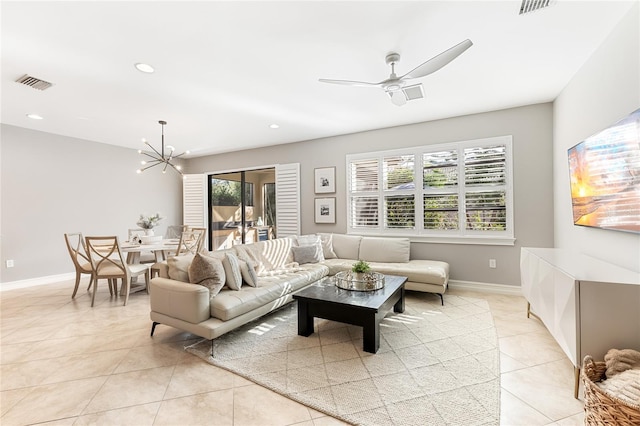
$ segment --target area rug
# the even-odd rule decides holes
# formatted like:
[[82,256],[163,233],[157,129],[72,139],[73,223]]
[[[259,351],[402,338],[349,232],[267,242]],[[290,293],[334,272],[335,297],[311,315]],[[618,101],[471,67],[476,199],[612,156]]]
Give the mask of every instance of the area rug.
[[205,339],[185,349],[214,365],[224,368],[300,403],[352,424],[365,425],[499,425],[500,401],[500,380],[498,338],[488,304],[484,300],[449,295],[445,297],[445,306],[440,306],[440,299],[431,295],[410,293],[406,300],[404,313],[389,313],[381,323],[380,348],[376,355],[362,351],[362,328],[322,319],[315,319],[315,332],[309,337],[297,336],[297,311],[295,302],[219,338],[214,341],[214,357],[211,357],[211,342]]

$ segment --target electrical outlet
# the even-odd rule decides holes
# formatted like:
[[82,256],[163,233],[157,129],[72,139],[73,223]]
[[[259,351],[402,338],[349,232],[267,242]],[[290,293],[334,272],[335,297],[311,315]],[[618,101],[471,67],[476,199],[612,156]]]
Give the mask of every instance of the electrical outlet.
[[489,267],[492,268],[496,268],[497,266],[496,259],[489,259]]
[[14,260],[6,260],[6,266],[7,268],[11,268],[14,267]]

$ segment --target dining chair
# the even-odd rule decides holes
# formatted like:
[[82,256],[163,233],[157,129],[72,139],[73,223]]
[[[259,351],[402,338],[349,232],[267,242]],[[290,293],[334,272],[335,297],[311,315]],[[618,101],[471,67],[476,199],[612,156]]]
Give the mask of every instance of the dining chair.
[[110,292],[112,287],[117,297],[117,280],[122,278],[122,292],[125,298],[124,305],[126,305],[128,301],[131,284],[131,278],[144,275],[147,294],[150,278],[148,265],[144,264],[128,264],[123,256],[117,236],[95,236],[85,238],[88,253],[93,269],[93,279],[94,283],[91,306],[94,306],[95,298],[97,291],[97,284],[99,279],[107,279],[110,286]]
[[78,232],[79,233],[65,233],[64,236],[67,248],[76,270],[75,287],[72,296],[72,300],[75,296],[78,289],[82,274],[90,274],[90,279],[87,291],[91,288],[93,281],[93,271],[82,233]]
[[203,248],[204,239],[206,228],[190,228],[190,229],[181,233],[180,240],[175,255],[186,254],[195,254],[201,252]]
[[[187,231],[183,231],[180,235],[180,239],[175,251],[167,255],[167,257],[177,256],[189,254],[195,254],[201,252],[203,248],[204,237],[206,229],[204,228],[190,228]],[[150,269],[150,273],[152,278],[159,274],[161,262],[156,262]]]
[[181,236],[182,232],[190,230],[188,225],[171,225],[167,227],[165,238],[166,239],[179,239]]

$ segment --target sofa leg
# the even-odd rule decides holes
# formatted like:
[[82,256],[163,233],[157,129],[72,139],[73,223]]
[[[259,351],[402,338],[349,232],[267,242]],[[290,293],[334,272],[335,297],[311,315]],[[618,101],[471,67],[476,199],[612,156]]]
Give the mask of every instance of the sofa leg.
[[150,331],[150,336],[153,337],[155,329],[158,324],[161,324],[159,323],[154,321],[152,325],[151,332]]
[[441,305],[444,306],[444,303],[443,294],[439,294],[439,295],[441,299]]
[[211,356],[213,359],[214,355],[214,339],[211,339]]

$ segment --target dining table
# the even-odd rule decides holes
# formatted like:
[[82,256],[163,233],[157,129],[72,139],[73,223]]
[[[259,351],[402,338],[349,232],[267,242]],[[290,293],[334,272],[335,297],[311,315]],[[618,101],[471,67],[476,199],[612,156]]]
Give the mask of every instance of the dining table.
[[[140,255],[144,252],[151,252],[155,254],[156,263],[166,259],[168,253],[175,253],[181,239],[164,239],[147,243],[140,243],[128,241],[121,243],[120,248],[123,254],[126,253],[127,257],[126,262],[130,264],[140,263]],[[137,283],[137,279],[131,281],[130,293],[134,293],[141,290],[145,289],[146,285],[141,285]]]
[[177,250],[180,240],[176,238],[177,239],[164,239],[147,243],[135,243],[128,241],[122,243],[120,247],[122,252],[127,254],[127,263],[131,264],[140,262],[140,254],[143,252],[150,252],[154,253],[156,261],[158,262],[166,259],[167,253],[175,252]]

